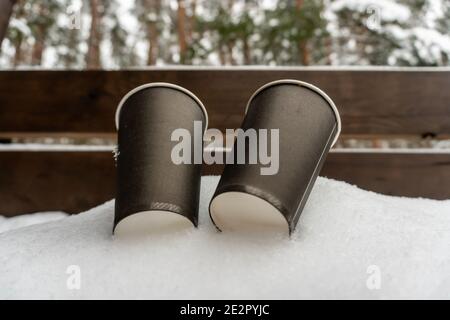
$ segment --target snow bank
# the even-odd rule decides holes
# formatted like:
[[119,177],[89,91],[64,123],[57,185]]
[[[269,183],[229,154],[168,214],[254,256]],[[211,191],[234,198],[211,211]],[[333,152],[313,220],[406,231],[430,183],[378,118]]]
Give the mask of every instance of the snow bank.
[[47,222],[59,220],[67,216],[67,214],[62,212],[40,212],[42,213],[27,214],[8,218],[0,215],[0,233],[20,228],[41,223],[45,223]]
[[[113,200],[79,215],[52,222],[22,228],[0,234],[0,298],[203,298],[207,299],[244,298],[388,298],[450,298],[450,201],[440,201],[389,197],[362,190],[342,182],[319,178],[300,220],[299,227],[291,239],[270,236],[258,237],[248,235],[219,233],[213,227],[207,215],[207,205],[218,180],[217,176],[203,178],[199,230],[191,229],[176,234],[151,236],[136,243],[121,241],[111,238],[113,218]],[[78,267],[80,272],[80,289],[68,289],[67,282],[71,283]]]

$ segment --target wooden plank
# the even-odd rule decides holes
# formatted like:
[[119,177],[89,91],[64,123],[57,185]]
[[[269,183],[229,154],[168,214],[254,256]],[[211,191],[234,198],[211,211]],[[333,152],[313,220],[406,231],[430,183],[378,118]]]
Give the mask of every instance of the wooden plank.
[[432,71],[370,70],[314,70],[302,68],[249,69],[158,69],[115,71],[0,71],[0,133],[7,132],[114,132],[114,110],[123,95],[131,89],[144,83],[159,81],[171,82],[185,87],[197,94],[207,107],[209,114],[211,127],[222,129],[238,127],[241,123],[246,103],[251,94],[260,86],[270,81],[283,78],[292,78],[310,82],[320,87],[334,99],[341,113],[343,122],[343,134],[407,134],[420,135],[430,133],[439,135],[450,134],[450,72],[447,68],[442,71]]
[[[71,213],[81,212],[106,201],[114,197],[115,183],[115,169],[112,155],[108,152],[0,152],[0,214],[8,216],[39,211],[62,210]],[[450,155],[446,154],[366,154],[330,153],[321,175],[355,184],[365,189],[391,195],[445,199],[450,199]],[[205,166],[204,174],[221,174],[221,166]]]
[[94,206],[102,203],[114,197],[115,183],[115,168],[112,154],[107,152],[0,152],[0,202],[0,215],[12,216],[23,213],[60,210],[70,213],[76,213],[84,211]]
[[450,199],[450,154],[387,154],[379,153],[375,154],[371,153],[330,153],[320,175],[335,179],[345,181],[358,186],[364,189],[389,195],[412,197],[422,197],[436,199]]

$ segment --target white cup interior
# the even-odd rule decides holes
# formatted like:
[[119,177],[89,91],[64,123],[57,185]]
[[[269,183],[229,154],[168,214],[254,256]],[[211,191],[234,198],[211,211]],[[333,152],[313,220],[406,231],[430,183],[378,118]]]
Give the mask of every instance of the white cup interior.
[[185,229],[193,227],[193,223],[187,218],[179,214],[170,211],[154,210],[144,211],[133,214],[119,221],[114,230],[114,237],[119,238],[135,238],[152,235],[167,234],[184,230]]
[[271,204],[263,199],[248,193],[231,191],[233,192],[225,192],[220,194],[213,199],[210,205],[210,214],[216,226],[222,231],[237,231],[249,233],[280,233],[289,234],[289,227],[287,221],[280,211]]

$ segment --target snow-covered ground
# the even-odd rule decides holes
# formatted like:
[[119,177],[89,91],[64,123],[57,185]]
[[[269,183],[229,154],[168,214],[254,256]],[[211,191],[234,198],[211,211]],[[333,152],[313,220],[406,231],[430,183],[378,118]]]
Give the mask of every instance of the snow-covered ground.
[[[450,200],[445,201],[392,197],[362,190],[343,182],[322,178],[318,179],[300,220],[298,228],[291,238],[271,235],[257,236],[216,232],[208,217],[207,207],[219,177],[203,177],[199,229],[191,229],[174,234],[154,235],[136,242],[113,239],[111,235],[115,202],[111,201],[81,214],[0,233],[0,298],[203,298],[207,299],[244,298],[287,298],[358,298],[362,299],[425,298],[450,299]],[[76,290],[77,278],[81,287]]]

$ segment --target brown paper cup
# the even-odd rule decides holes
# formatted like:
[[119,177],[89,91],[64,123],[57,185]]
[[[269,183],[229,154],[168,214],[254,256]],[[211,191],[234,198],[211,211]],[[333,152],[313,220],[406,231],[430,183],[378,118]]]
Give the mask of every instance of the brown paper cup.
[[[310,84],[296,80],[279,80],[265,85],[255,92],[248,103],[242,129],[265,129],[269,130],[278,129],[279,135],[279,168],[277,173],[272,175],[261,175],[261,168],[266,166],[260,163],[254,164],[226,164],[224,171],[209,207],[210,215],[217,228],[223,231],[234,230],[265,232],[272,231],[290,233],[294,230],[313,186],[330,148],[336,141],[340,132],[341,123],[338,111],[332,100],[320,89]],[[247,140],[244,151],[248,152],[252,147]],[[235,140],[234,151],[238,148]]]
[[[118,130],[117,167],[117,185],[113,234],[117,236],[136,236],[144,234],[162,233],[191,226],[197,226],[201,171],[201,164],[194,164],[194,148],[203,148],[203,134],[207,127],[208,118],[206,110],[200,100],[191,92],[181,87],[166,83],[151,83],[136,88],[128,93],[119,104],[116,113],[116,126]],[[178,143],[170,138],[175,129],[183,129],[191,135],[190,147],[193,152],[189,164],[175,164],[171,158],[173,147]],[[200,133],[194,129],[194,121],[201,124]]]

